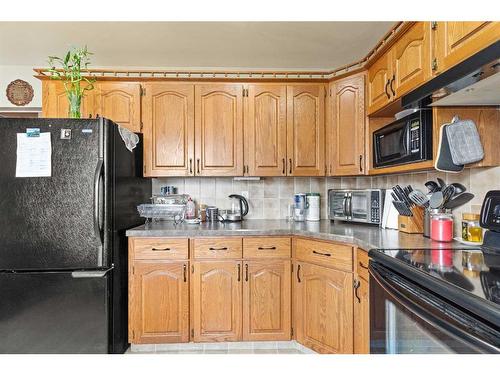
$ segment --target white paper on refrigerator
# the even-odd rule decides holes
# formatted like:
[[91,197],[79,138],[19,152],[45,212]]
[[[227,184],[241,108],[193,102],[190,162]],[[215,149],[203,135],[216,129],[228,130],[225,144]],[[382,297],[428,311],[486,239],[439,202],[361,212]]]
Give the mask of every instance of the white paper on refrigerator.
[[16,177],[51,177],[51,133],[47,132],[45,133],[40,133],[40,136],[32,137],[28,136],[27,133],[17,133],[17,149],[16,172]]

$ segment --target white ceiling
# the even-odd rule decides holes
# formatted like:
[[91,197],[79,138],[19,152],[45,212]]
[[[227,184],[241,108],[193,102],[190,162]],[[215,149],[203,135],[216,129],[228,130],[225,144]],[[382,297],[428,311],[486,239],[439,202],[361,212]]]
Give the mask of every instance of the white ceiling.
[[70,46],[87,46],[92,53],[92,67],[147,67],[170,68],[215,68],[329,70],[354,62],[365,56],[376,43],[390,28],[395,22],[0,22],[0,65],[30,65],[34,67],[47,67],[47,55],[63,56]]

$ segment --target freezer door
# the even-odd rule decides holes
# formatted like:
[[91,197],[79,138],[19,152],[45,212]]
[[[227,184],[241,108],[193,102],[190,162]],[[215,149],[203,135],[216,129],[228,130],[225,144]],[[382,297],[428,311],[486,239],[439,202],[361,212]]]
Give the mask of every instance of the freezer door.
[[111,272],[99,271],[91,271],[75,273],[69,272],[0,273],[0,349],[0,353],[108,353],[109,279]]
[[[0,270],[23,269],[61,269],[92,268],[110,265],[104,259],[102,241],[104,176],[102,123],[98,120],[44,119],[0,119],[0,158],[2,165],[0,169]],[[52,177],[16,178],[16,133],[26,133],[26,128],[38,128],[42,132],[50,132],[52,149]],[[61,129],[69,129],[71,133],[69,139],[61,139]]]

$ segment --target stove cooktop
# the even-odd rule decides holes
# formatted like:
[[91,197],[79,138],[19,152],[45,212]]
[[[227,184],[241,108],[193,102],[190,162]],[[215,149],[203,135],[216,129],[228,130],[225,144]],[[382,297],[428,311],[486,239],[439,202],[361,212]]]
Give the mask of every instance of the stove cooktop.
[[375,251],[423,271],[427,275],[459,288],[478,297],[493,302],[500,308],[500,253],[489,252],[486,250],[467,248],[469,249],[420,249],[410,250],[406,249],[384,250],[379,249]]

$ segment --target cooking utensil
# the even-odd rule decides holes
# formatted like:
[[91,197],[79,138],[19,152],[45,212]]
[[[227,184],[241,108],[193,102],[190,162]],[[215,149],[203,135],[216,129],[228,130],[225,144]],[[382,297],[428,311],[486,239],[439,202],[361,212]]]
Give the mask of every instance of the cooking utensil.
[[443,194],[443,201],[442,206],[443,206],[453,197],[455,193],[455,189],[453,185],[447,185],[442,192]]
[[446,184],[444,180],[438,177],[437,176],[437,180],[440,186],[441,190],[444,190],[447,185]]
[[473,199],[474,195],[470,193],[466,192],[464,192],[453,197],[446,202],[443,207],[447,209],[451,209],[451,210],[459,207],[467,203]]
[[440,190],[440,186],[434,181],[427,181],[424,185],[428,188],[429,192],[430,193],[434,193],[432,192],[438,191]]
[[429,203],[430,208],[435,209],[437,209],[441,207],[444,201],[443,200],[443,192],[441,191],[437,191],[433,193],[430,198]]
[[410,208],[412,204],[410,200],[407,195],[401,187],[402,186],[397,185],[392,188],[400,199],[399,200],[403,202],[407,205],[408,208]]
[[421,190],[410,191],[409,197],[412,201],[412,202],[421,207],[428,207],[429,205],[429,199]]
[[412,212],[408,207],[405,202],[401,201],[395,201],[397,200],[393,201],[393,205],[394,205],[398,212],[401,216],[412,216]]
[[451,183],[450,185],[454,186],[455,190],[455,195],[457,195],[463,193],[467,190],[465,186],[463,184],[459,183]]

